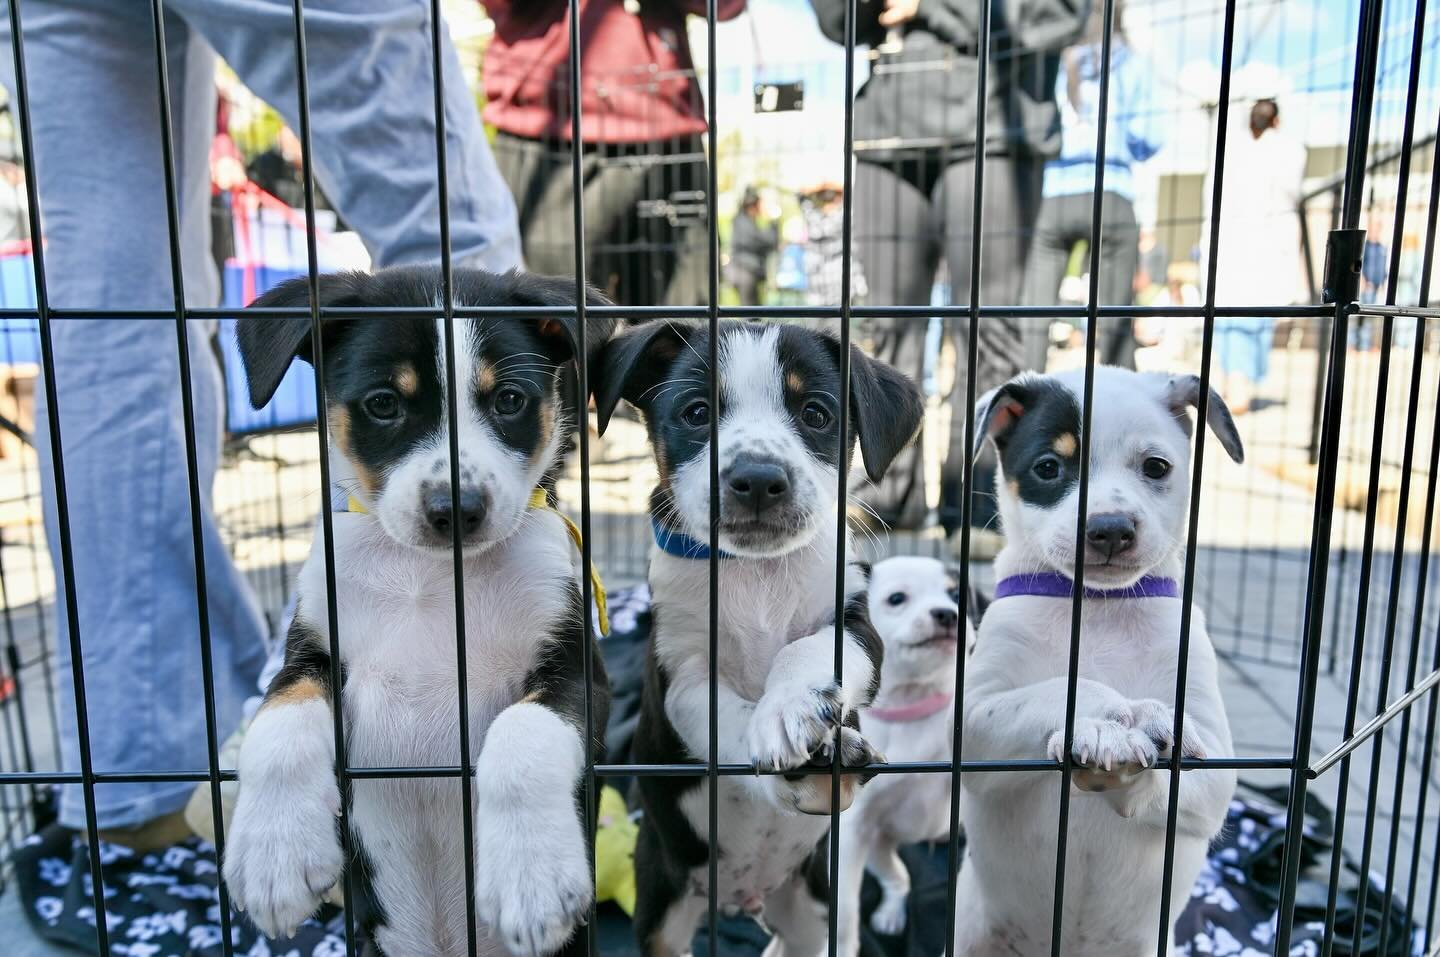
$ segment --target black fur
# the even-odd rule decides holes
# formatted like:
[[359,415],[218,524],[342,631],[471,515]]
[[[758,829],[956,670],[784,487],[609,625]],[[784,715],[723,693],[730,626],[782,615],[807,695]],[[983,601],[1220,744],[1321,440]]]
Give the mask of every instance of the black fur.
[[[998,449],[1006,481],[1017,484],[1019,497],[1024,503],[1043,508],[1055,507],[1073,488],[1079,479],[1081,411],[1073,393],[1056,381],[1028,375],[1001,386],[977,417],[977,443],[990,436]],[[1044,472],[1051,462],[1057,466],[1053,478]],[[1068,454],[1064,454],[1067,445],[1062,438],[1069,435]]]

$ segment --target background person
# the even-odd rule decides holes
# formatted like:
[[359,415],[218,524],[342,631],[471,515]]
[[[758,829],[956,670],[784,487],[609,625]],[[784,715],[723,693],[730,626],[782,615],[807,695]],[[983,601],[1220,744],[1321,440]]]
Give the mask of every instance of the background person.
[[[707,299],[705,111],[687,38],[686,16],[706,14],[706,0],[647,0],[632,11],[633,0],[580,0],[582,157],[587,279],[618,303],[634,305],[696,305]],[[489,0],[484,5],[496,28],[484,59],[485,120],[497,128],[493,146],[502,175],[515,196],[528,268],[543,274],[571,274],[575,268],[572,178],[568,0]],[[730,20],[743,11],[745,0],[718,0],[718,19]]]
[[[1248,136],[1242,131],[1228,139],[1218,240],[1214,297],[1218,305],[1288,305],[1307,297],[1298,212],[1307,155],[1303,144],[1281,131],[1279,106],[1273,98],[1256,100],[1249,113]],[[1275,319],[1267,317],[1217,317],[1214,324],[1214,354],[1224,379],[1219,385],[1233,414],[1243,414],[1250,409],[1256,390],[1268,373],[1269,356],[1274,336]]]
[[[1045,166],[1042,205],[1027,266],[1024,304],[1039,306],[1060,304],[1059,289],[1076,245],[1091,243],[1103,56],[1104,4],[1098,2],[1092,9],[1082,42],[1064,50],[1056,88],[1062,127],[1061,154]],[[1099,269],[1098,302],[1104,305],[1133,305],[1140,250],[1132,167],[1151,158],[1161,148],[1157,110],[1152,94],[1156,79],[1152,67],[1128,45],[1123,29],[1123,4],[1116,0],[1110,55],[1110,77],[1099,260],[1088,250],[1085,269]],[[1134,369],[1136,343],[1133,318],[1105,317],[1098,322],[1097,362]]]
[[762,213],[762,203],[759,192],[752,187],[748,187],[743,194],[739,209],[731,224],[729,260],[727,267],[727,277],[737,291],[741,305],[754,306],[763,303],[769,260],[779,246],[779,216],[772,216],[768,227],[763,227],[758,223]]
[[[1039,0],[1009,5],[992,20],[984,142],[976,141],[978,71],[982,0],[889,0],[859,4],[855,38],[875,51],[870,76],[855,98],[854,119],[856,155],[854,229],[857,257],[866,270],[872,306],[930,304],[939,260],[947,263],[952,303],[969,301],[975,159],[981,149],[985,155],[979,300],[984,305],[1019,304],[1031,233],[1039,207],[1042,163],[1059,152],[1059,126],[1054,92],[1059,50],[1074,39],[1086,22],[1091,0]],[[1047,339],[1044,324],[997,317],[979,323],[977,395],[1024,369],[1043,367]],[[858,493],[884,523],[897,528],[920,528],[928,515],[921,441],[901,452],[881,485]],[[922,382],[927,324],[923,318],[879,319],[865,325],[876,355]],[[951,393],[950,439],[941,475],[941,523],[948,533],[959,526],[966,382],[963,357]],[[843,42],[847,0],[811,0],[822,31],[834,42]],[[992,472],[983,464],[976,474],[973,522],[981,528],[993,520]],[[957,341],[954,321],[945,322],[945,338]],[[963,326],[956,347],[966,356]]]
[[[51,323],[77,600],[94,768],[112,772],[203,768],[207,762],[194,565],[175,327],[165,320],[59,319]],[[66,309],[170,309],[174,305],[151,14],[148,3],[28,0],[21,12],[50,301]],[[432,65],[428,6],[372,0],[308,0],[305,19],[316,175],[339,211],[361,232],[376,266],[439,260]],[[167,0],[165,21],[186,303],[216,306],[220,289],[210,246],[210,152],[216,129],[216,54],[293,125],[298,124],[293,12],[290,0]],[[189,338],[217,719],[223,733],[236,725],[265,660],[265,627],[252,593],[221,540],[209,498],[223,437],[224,393],[209,322],[195,320]],[[513,204],[495,168],[454,51],[443,45],[453,252],[457,263],[505,270],[521,263]],[[110,840],[142,847],[170,842],[193,783],[108,783],[94,790],[98,823]],[[62,767],[80,767],[65,604],[57,601],[57,681]],[[58,589],[63,589],[44,390],[37,389],[36,436],[44,494],[46,531]],[[78,829],[86,824],[82,792],[76,784],[62,792],[60,823]],[[0,73],[16,97],[9,20],[0,29]],[[103,149],[96,149],[96,130],[106,131]]]

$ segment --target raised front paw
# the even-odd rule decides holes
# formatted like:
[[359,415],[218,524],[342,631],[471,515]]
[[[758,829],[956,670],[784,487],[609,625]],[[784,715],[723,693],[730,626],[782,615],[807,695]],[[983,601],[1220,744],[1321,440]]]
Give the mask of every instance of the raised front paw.
[[[816,815],[829,815],[835,806],[835,795],[833,783],[834,739],[833,735],[826,737],[806,764],[789,774],[762,777],[772,801],[784,810]],[[840,762],[842,769],[860,769],[873,764],[884,764],[886,759],[854,728],[840,727]],[[855,770],[840,775],[838,809],[843,812],[851,806],[860,788],[874,773]]]
[[[1070,754],[1074,769],[1072,780],[1076,787],[1090,791],[1105,791],[1128,785],[1142,772],[1154,765],[1159,755],[1158,748],[1148,735],[1134,726],[1133,715],[1126,709],[1113,711],[1104,717],[1076,717]],[[1047,753],[1053,760],[1060,761],[1064,758],[1064,730],[1056,730],[1049,739]]]
[[337,828],[340,798],[333,776],[318,773],[308,788],[288,787],[282,792],[265,782],[242,788],[226,844],[223,868],[232,901],[264,935],[273,938],[293,936],[299,925],[317,911],[326,892],[341,879],[343,856]]
[[768,689],[757,704],[749,725],[749,743],[752,762],[761,770],[786,770],[804,766],[828,740],[845,716],[840,690],[834,683],[813,687],[795,682]]
[[559,951],[586,920],[593,895],[593,879],[584,840],[572,802],[566,794],[559,817],[533,809],[513,809],[489,815],[482,809],[476,820],[476,914],[516,957],[544,957]]
[[[1151,739],[1161,757],[1170,757],[1173,749],[1175,715],[1172,706],[1156,699],[1141,699],[1128,703],[1134,727]],[[1181,751],[1182,757],[1199,759],[1206,756],[1204,746],[1194,731],[1194,724],[1187,713],[1183,735]]]

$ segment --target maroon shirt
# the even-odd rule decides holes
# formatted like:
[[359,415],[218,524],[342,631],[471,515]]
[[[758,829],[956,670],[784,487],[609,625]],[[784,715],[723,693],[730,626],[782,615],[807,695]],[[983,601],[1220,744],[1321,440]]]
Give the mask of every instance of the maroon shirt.
[[[703,133],[706,128],[704,102],[696,79],[685,27],[686,14],[705,14],[706,0],[641,0],[638,13],[627,12],[623,0],[580,0],[582,143],[644,143]],[[485,120],[502,131],[527,138],[571,140],[568,0],[485,0],[484,5],[496,28],[484,60]],[[744,8],[746,0],[717,0],[717,16],[722,20],[734,19]]]

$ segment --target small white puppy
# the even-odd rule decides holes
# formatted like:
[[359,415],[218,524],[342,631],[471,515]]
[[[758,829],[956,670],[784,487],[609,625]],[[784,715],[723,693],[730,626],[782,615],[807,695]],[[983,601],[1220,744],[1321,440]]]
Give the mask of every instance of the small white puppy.
[[[1199,609],[1192,612],[1183,735],[1180,748],[1172,748],[1182,602],[1178,600],[1187,525],[1193,408],[1201,395],[1196,376],[1143,375],[1106,366],[1095,375],[1084,563],[1084,587],[1072,756],[1074,766],[1060,949],[1068,957],[1137,957],[1154,953],[1159,927],[1170,772],[1152,766],[1177,750],[1186,758],[1231,755],[1231,736],[1217,681],[1215,656]],[[1077,513],[1083,371],[1052,376],[1021,375],[984,398],[978,413],[977,441],[993,440],[1001,458],[996,488],[1006,541],[996,560],[997,588],[967,670],[964,700],[964,758],[972,761],[1063,758]],[[961,957],[1050,955],[1061,775],[1048,771],[966,773],[962,811],[968,849],[959,876],[955,953]],[[1204,769],[1181,773],[1170,916],[1178,915],[1224,816],[1235,784],[1234,771]],[[1242,461],[1243,448],[1226,405],[1212,390],[1206,419],[1233,460]]]
[[[953,755],[956,656],[961,632],[958,573],[932,558],[897,555],[873,566],[868,593],[870,617],[885,646],[879,694],[863,720],[867,738],[891,761],[949,761]],[[943,839],[950,833],[951,775],[940,773],[877,775],[841,818],[839,949],[840,957],[854,957],[860,946],[860,890],[866,868],[878,879],[884,895],[870,922],[882,934],[898,934],[905,926],[910,878],[897,850],[904,844]],[[967,619],[963,624],[967,652],[973,649],[975,632]]]

